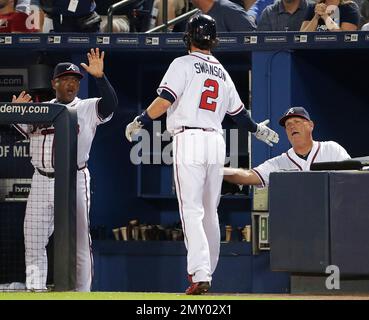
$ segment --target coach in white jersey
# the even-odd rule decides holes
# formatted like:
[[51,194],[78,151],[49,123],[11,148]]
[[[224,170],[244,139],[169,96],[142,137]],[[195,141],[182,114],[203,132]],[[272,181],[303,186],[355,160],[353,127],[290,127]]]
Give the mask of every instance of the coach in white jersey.
[[314,124],[311,120],[308,112],[302,107],[294,107],[288,109],[278,123],[285,128],[288,139],[293,147],[285,153],[266,161],[260,165],[250,170],[230,168],[224,168],[224,179],[229,182],[237,184],[250,185],[268,186],[270,173],[278,171],[286,171],[290,170],[305,171],[309,171],[312,163],[317,162],[338,161],[350,159],[349,155],[344,148],[334,141],[326,141],[322,142],[314,141],[312,135]]
[[239,124],[255,134],[257,138],[271,145],[278,142],[278,135],[266,126],[267,120],[258,125],[251,119],[238,94],[231,78],[225,69],[215,57],[211,55],[210,50],[217,43],[215,20],[208,15],[198,14],[189,20],[184,38],[189,54],[174,60],[167,71],[158,89],[159,96],[152,103],[145,112],[128,125],[126,129],[126,138],[132,142],[132,134],[136,133],[146,124],[167,112],[167,130],[173,135],[173,158],[176,189],[187,254],[187,268],[190,284],[185,294],[201,294],[207,292],[210,287],[212,276],[218,262],[220,245],[220,235],[217,209],[220,198],[222,179],[222,170],[225,159],[225,145],[221,123],[226,113],[234,117]]
[[[90,176],[87,163],[92,142],[98,125],[110,120],[118,103],[115,91],[104,74],[103,69],[104,52],[100,54],[99,49],[92,49],[87,55],[89,64],[81,64],[88,73],[94,77],[102,98],[80,99],[77,96],[80,86],[80,81],[83,76],[78,67],[70,62],[60,63],[55,67],[52,85],[56,93],[56,98],[49,103],[58,103],[76,108],[78,121],[77,163],[78,167],[77,176],[76,220],[77,232],[77,252],[76,291],[90,291],[91,287],[93,267],[90,236],[89,231],[90,185]],[[24,226],[26,273],[26,288],[32,290],[45,290],[47,277],[47,257],[45,248],[54,229],[54,127],[23,125],[16,125],[18,130],[30,139],[30,153],[35,170],[32,180],[31,190],[28,198]],[[23,91],[17,98],[13,95],[13,102],[29,102],[32,98]]]

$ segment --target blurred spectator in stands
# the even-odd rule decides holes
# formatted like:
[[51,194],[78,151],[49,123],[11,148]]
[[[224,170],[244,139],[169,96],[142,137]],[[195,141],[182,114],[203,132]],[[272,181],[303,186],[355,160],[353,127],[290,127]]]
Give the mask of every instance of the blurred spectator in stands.
[[[168,0],[167,4],[168,6],[167,15],[168,21],[173,19],[179,16],[188,11],[189,7],[189,5],[188,0]],[[152,13],[151,12],[152,18],[152,23],[149,28],[153,28],[156,26],[162,25],[163,23],[163,0],[155,0],[153,4]],[[173,25],[172,27],[169,27],[169,29],[173,29]]]
[[[119,15],[115,16],[116,15],[113,16],[112,31],[114,33],[126,33],[130,31],[130,23],[128,17],[125,15]],[[102,20],[101,24],[100,31],[105,33],[109,32],[108,27],[108,21],[107,16],[101,16]]]
[[[367,0],[352,0],[358,5],[359,11],[361,10],[359,9],[363,6],[361,5]],[[360,12],[359,13],[362,14]]]
[[366,22],[364,22],[361,10],[362,6],[366,1],[367,3],[367,0],[353,0],[357,5],[359,9],[360,21],[359,28],[360,30],[361,26]]
[[[267,6],[273,4],[274,2],[274,0],[258,0],[254,1],[252,0],[252,2],[250,2],[251,5],[245,8],[250,16],[253,17],[257,24],[259,23],[261,16],[262,13]],[[245,0],[245,4],[246,2],[246,0]]]
[[[115,33],[130,32],[130,24],[129,13],[136,7],[136,3],[130,4],[121,8],[114,12],[113,17],[112,32]],[[95,0],[96,6],[96,12],[101,16],[102,22],[101,20],[100,31],[103,32],[108,32],[108,21],[107,16],[109,7],[117,3],[122,1],[120,0]],[[140,2],[139,0],[135,2]]]
[[320,0],[315,4],[310,4],[304,21],[301,27],[301,31],[353,31],[358,30],[360,17],[358,5],[354,1],[340,0]]
[[34,23],[36,29],[42,32],[43,31],[44,17],[44,13],[42,9],[40,7],[40,0],[18,0],[16,6],[16,11],[24,12],[25,13],[30,16],[32,23]]
[[228,32],[249,31],[253,31],[256,29],[256,25],[253,19],[246,13],[245,9],[234,3],[228,0],[192,0],[193,5],[198,8],[204,13],[212,17],[216,20],[217,26],[217,32]]
[[21,12],[23,12],[27,14],[31,14],[30,13],[31,0],[18,0],[17,2],[16,0],[15,10]]
[[[149,29],[151,14],[154,0],[137,0],[123,7],[119,7],[113,14],[113,32],[143,32]],[[103,32],[107,32],[107,15],[109,7],[122,1],[120,0],[95,0],[96,6],[96,12],[102,17],[101,29]]]
[[267,6],[274,3],[274,0],[229,0],[239,5],[246,10],[247,14],[252,17],[256,25],[260,18],[261,14],[265,8]]
[[[173,27],[172,32],[184,32],[186,31],[187,23],[189,18],[176,23]],[[187,8],[184,10],[187,12],[191,11],[198,8],[195,7],[191,0],[186,0],[187,2]]]
[[49,25],[52,21],[52,26],[49,27],[49,31],[44,25],[44,31],[65,32],[79,32],[83,33],[100,32],[100,26],[101,18],[95,10],[97,4],[92,0],[78,0],[80,1],[72,0],[40,0],[40,6],[51,21],[45,21],[45,24]]
[[255,1],[253,0],[244,0],[246,1],[242,0],[229,0],[232,2],[237,4],[243,8],[245,9],[245,2],[248,1]]
[[39,31],[35,27],[34,23],[32,23],[31,19],[26,13],[15,10],[16,4],[16,0],[0,0],[0,33],[23,33],[34,32]]
[[302,23],[305,19],[307,11],[308,5],[308,0],[277,0],[273,4],[266,7],[263,11],[259,20],[258,25],[257,31],[299,31]]
[[360,9],[361,17],[361,30],[364,31],[369,31],[369,0],[364,0],[361,5]]
[[247,11],[256,1],[257,0],[230,0],[230,1],[235,3],[239,5]]

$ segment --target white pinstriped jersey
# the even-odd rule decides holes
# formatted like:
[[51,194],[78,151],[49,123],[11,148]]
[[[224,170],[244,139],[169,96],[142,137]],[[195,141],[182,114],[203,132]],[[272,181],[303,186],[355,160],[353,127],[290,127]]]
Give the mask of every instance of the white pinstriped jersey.
[[232,80],[228,73],[214,56],[197,52],[191,52],[189,55],[183,56],[176,59],[172,62],[162,80],[157,91],[160,95],[163,89],[171,94],[175,100],[171,106],[167,111],[167,130],[172,133],[183,126],[207,128],[213,128],[222,134],[222,128],[221,123],[226,113],[231,115],[235,115],[243,109],[243,104]]
[[[83,99],[83,100],[77,97],[71,102],[65,106],[77,108],[78,128],[78,142],[77,163],[78,167],[82,167],[88,160],[93,139],[95,135],[97,125],[107,122],[112,118],[113,114],[107,118],[103,119],[98,115],[97,104],[100,98]],[[54,127],[44,128],[38,128],[33,131],[33,125],[19,124],[14,126],[24,135],[30,139],[30,155],[32,159],[31,162],[34,167],[49,172],[54,172]],[[49,103],[55,103],[56,99],[52,99]]]
[[313,147],[306,161],[299,157],[292,148],[281,155],[268,160],[256,167],[252,169],[258,176],[262,182],[263,187],[269,185],[269,177],[270,173],[278,171],[309,171],[312,163],[332,161],[340,161],[350,159],[350,157],[346,150],[340,145],[333,141],[320,142],[314,141],[313,143]]

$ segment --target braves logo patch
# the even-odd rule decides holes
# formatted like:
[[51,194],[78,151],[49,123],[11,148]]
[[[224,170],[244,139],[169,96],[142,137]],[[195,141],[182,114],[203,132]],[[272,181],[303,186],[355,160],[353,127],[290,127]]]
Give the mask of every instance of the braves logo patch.
[[287,115],[295,113],[295,112],[294,108],[290,108],[286,114]]
[[66,70],[70,70],[77,71],[77,69],[75,65],[71,64]]

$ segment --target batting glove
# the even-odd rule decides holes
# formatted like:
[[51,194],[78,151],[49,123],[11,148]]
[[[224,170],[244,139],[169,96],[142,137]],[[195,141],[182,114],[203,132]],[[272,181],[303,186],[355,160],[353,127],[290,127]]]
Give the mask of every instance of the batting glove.
[[137,116],[133,121],[126,126],[125,135],[128,141],[132,142],[132,135],[136,134],[140,131],[143,126],[138,120],[139,116]]
[[267,126],[267,125],[270,121],[267,119],[257,125],[257,130],[254,134],[256,138],[264,142],[270,146],[273,146],[272,142],[274,143],[278,143],[279,139],[279,135],[274,131],[268,127]]

